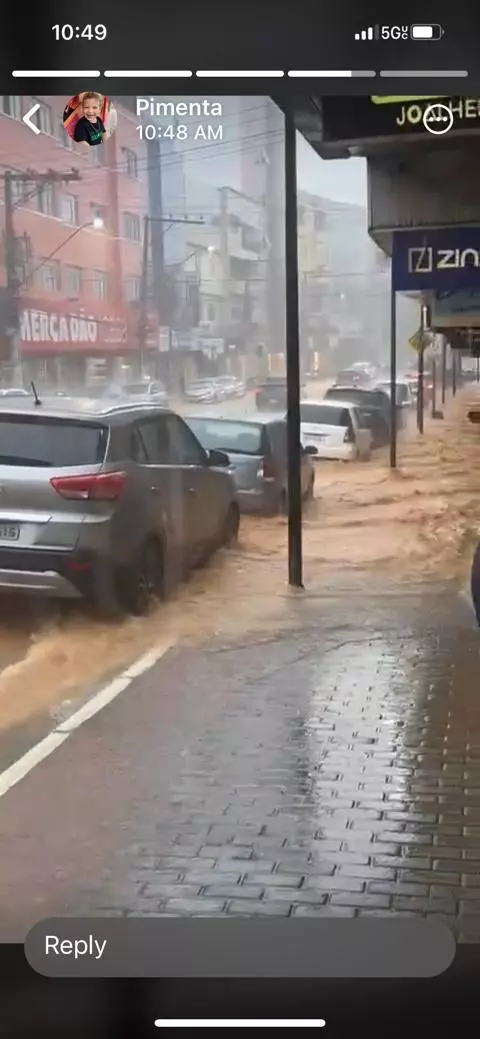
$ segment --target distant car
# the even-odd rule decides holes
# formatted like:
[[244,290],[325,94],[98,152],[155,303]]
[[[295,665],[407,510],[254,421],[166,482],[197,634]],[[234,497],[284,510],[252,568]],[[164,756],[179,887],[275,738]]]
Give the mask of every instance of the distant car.
[[[396,385],[396,397],[397,407],[402,408],[406,408],[411,407],[414,401],[411,385],[409,380],[397,380]],[[380,390],[390,398],[391,390],[391,382],[386,380],[376,383],[373,389]]]
[[161,381],[144,379],[134,382],[130,382],[118,387],[122,395],[134,402],[139,402],[144,401],[148,403],[154,403],[163,407],[167,406],[168,402],[168,396],[165,385]]
[[390,424],[390,401],[388,395],[380,390],[369,390],[358,388],[331,387],[325,394],[325,400],[335,400],[341,402],[351,403],[357,406],[362,419],[362,424],[372,431],[373,447],[380,447],[385,445],[389,442]]
[[214,384],[220,396],[225,398],[244,397],[246,390],[245,383],[237,377],[230,375],[223,375],[218,377],[214,380]]
[[342,370],[337,375],[335,379],[335,385],[346,387],[368,386],[371,382],[370,374],[362,368],[351,367],[351,368]]
[[[258,385],[256,392],[256,406],[259,411],[268,411],[279,408],[283,411],[287,406],[287,382],[285,377],[270,377],[262,383]],[[305,388],[303,385],[301,388],[305,394]]]
[[370,459],[373,438],[370,430],[364,427],[357,407],[350,402],[341,403],[334,400],[315,401],[303,401],[300,406],[301,436],[303,445],[307,448],[315,447],[318,459],[359,460],[366,461]]
[[[230,470],[236,485],[238,501],[242,512],[258,513],[273,515],[285,510],[287,505],[288,471],[287,446],[287,426],[285,420],[271,413],[266,415],[256,414],[237,420],[215,417],[187,417],[186,421],[204,448],[208,450],[217,449],[229,456]],[[310,456],[314,451],[307,452],[299,446],[301,453],[301,476],[303,497],[308,500],[314,496],[315,473]]]
[[[418,396],[418,372],[409,371],[403,376],[403,380],[408,383],[413,402],[416,403]],[[430,403],[433,395],[433,383],[430,373],[425,373],[423,381],[423,394],[424,404]]]
[[[404,427],[407,421],[408,410],[412,408],[415,403],[415,396],[412,390],[409,380],[398,380],[396,384],[396,400],[398,421],[398,425]],[[374,388],[377,390],[382,390],[390,399],[391,388],[390,381],[385,380],[376,384]]]
[[374,379],[378,371],[376,367],[373,363],[369,362],[364,362],[360,361],[356,362],[352,365],[352,370],[359,371],[363,371],[367,375],[370,380]]
[[273,408],[278,408],[283,411],[287,405],[287,385],[286,378],[282,377],[271,377],[264,382],[258,385],[256,392],[256,406],[258,410],[269,410]]
[[212,403],[218,399],[218,393],[216,389],[214,379],[205,379],[197,380],[186,386],[184,394],[187,400],[193,403]]
[[104,613],[128,612],[143,615],[154,597],[163,597],[187,569],[203,562],[217,547],[234,542],[238,533],[239,511],[234,482],[228,472],[228,458],[217,451],[206,452],[180,416],[152,405],[69,399],[44,399],[40,408],[31,401],[14,400],[0,409],[0,591],[63,599],[86,599]]

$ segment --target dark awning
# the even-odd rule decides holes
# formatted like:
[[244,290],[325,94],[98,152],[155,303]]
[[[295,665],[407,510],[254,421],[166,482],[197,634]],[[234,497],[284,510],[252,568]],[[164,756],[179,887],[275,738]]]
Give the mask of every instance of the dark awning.
[[[375,96],[326,96],[298,95],[293,98],[296,125],[298,130],[322,158],[332,159],[348,157],[352,155],[368,155],[380,152],[397,152],[413,146],[424,147],[432,146],[432,141],[446,147],[461,137],[478,136],[480,132],[480,98],[429,96],[379,98]],[[428,132],[423,121],[425,110],[433,105],[442,105],[451,110],[455,121],[447,137]],[[284,99],[275,96],[276,103],[283,109]]]

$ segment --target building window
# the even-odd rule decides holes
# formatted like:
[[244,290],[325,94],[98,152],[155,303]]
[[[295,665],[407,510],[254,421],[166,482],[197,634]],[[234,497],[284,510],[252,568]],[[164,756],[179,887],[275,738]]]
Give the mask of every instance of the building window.
[[206,310],[206,319],[211,322],[214,322],[216,319],[216,309],[214,303],[208,303]]
[[231,308],[231,317],[232,321],[238,322],[243,320],[244,314],[244,309],[242,304],[234,304]]
[[48,215],[54,215],[54,202],[53,189],[52,185],[46,184],[39,189],[36,196],[36,201],[34,198],[34,205],[38,212]]
[[129,213],[123,213],[123,237],[131,241],[140,243],[141,239],[141,228],[139,216]]
[[108,208],[105,206],[92,203],[91,206],[91,217],[92,223],[97,220],[98,221],[102,221],[103,226],[106,227],[107,226]]
[[64,270],[64,287],[66,295],[70,298],[77,298],[80,296],[82,289],[82,270],[80,267],[68,265]]
[[140,277],[136,276],[133,276],[125,279],[125,297],[128,302],[138,301],[140,298]]
[[22,117],[22,112],[21,97],[16,95],[6,95],[4,96],[0,96],[0,112],[5,115],[20,120]]
[[107,298],[108,290],[108,282],[106,273],[101,271],[93,271],[92,288],[94,297],[99,300],[104,300]]
[[44,292],[53,293],[61,290],[61,278],[60,263],[57,261],[45,261],[38,270],[40,286]]
[[132,150],[128,148],[122,148],[125,172],[129,176],[133,178],[138,178],[138,161],[136,153]]
[[323,231],[325,228],[326,218],[325,220],[325,215],[322,211],[316,210],[314,213],[314,230],[317,232]]
[[78,198],[73,195],[64,195],[61,200],[61,217],[64,222],[72,226],[78,226]]

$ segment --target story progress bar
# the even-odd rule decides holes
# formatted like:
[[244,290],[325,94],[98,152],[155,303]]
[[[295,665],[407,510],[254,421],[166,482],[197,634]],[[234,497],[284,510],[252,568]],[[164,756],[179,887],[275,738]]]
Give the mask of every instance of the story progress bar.
[[307,79],[312,78],[372,78],[376,78],[376,72],[372,70],[355,70],[333,71],[326,70],[318,71],[289,70],[287,74],[289,78],[303,78]]

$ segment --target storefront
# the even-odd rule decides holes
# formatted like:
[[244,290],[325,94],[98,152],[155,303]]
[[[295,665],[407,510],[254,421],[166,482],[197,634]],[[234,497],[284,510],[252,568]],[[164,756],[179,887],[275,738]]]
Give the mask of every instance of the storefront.
[[71,386],[84,386],[92,362],[102,362],[106,373],[114,374],[122,363],[134,361],[138,358],[139,348],[138,328],[130,315],[110,306],[98,304],[86,308],[61,302],[45,305],[42,301],[29,300],[27,305],[20,308],[18,349],[27,376],[49,382]]

